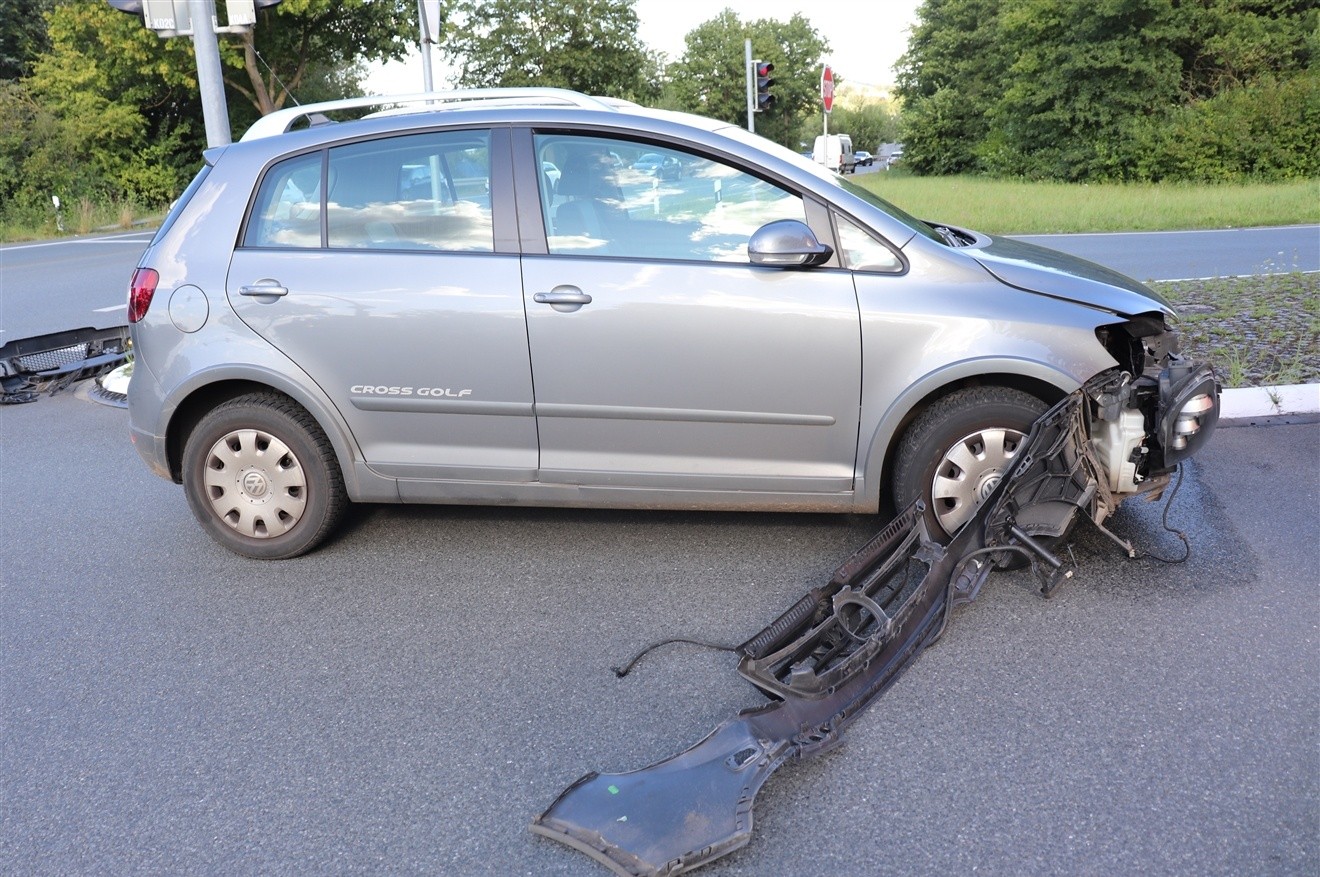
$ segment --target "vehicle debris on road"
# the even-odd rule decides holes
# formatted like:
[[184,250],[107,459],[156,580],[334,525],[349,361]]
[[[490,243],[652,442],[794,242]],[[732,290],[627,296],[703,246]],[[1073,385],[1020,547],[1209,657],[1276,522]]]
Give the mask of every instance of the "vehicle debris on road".
[[0,348],[0,404],[19,404],[36,401],[41,393],[54,395],[80,381],[101,376],[120,366],[127,360],[130,343],[128,326],[103,329],[86,328],[12,341]]
[[[646,768],[622,774],[589,773],[567,788],[532,824],[531,831],[580,850],[620,875],[676,875],[746,846],[751,838],[755,797],[766,780],[785,762],[807,758],[840,744],[844,730],[944,631],[953,609],[974,599],[990,573],[1019,559],[1031,565],[1047,598],[1074,573],[1045,543],[1064,538],[1078,519],[1088,521],[1134,558],[1137,550],[1103,525],[1116,506],[1106,483],[1106,470],[1088,436],[1116,411],[1106,409],[1127,376],[1107,373],[1065,398],[1036,421],[1020,454],[976,514],[944,546],[930,537],[921,500],[917,500],[836,570],[828,584],[811,590],[765,629],[738,647],[740,673],[774,702],[740,712],[686,751]],[[1159,495],[1182,458],[1208,437],[1208,431],[1177,447],[1177,438],[1167,443],[1161,472],[1151,477],[1149,495]],[[1212,373],[1203,368],[1178,387],[1218,396]],[[1165,436],[1177,435],[1176,419],[1163,426]]]

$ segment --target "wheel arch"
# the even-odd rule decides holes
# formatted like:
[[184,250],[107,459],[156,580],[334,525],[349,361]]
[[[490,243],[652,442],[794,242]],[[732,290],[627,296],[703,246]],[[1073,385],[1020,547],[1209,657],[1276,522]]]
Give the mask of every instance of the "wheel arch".
[[933,373],[913,384],[893,402],[880,418],[868,439],[864,437],[860,456],[860,487],[858,494],[861,511],[871,512],[884,511],[884,503],[891,492],[894,461],[902,436],[914,420],[928,407],[944,397],[966,388],[982,386],[997,386],[1021,391],[1052,405],[1081,385],[1081,381],[1063,371],[1048,365],[1027,361],[1009,360],[990,363],[981,360],[954,365]]
[[307,412],[330,441],[350,497],[358,494],[358,465],[361,455],[351,434],[331,402],[311,396],[298,386],[276,373],[262,370],[253,372],[222,369],[198,373],[181,391],[179,401],[169,416],[165,431],[165,448],[170,476],[177,483],[181,482],[184,450],[188,438],[201,420],[208,412],[230,400],[249,394],[274,392],[288,398]]

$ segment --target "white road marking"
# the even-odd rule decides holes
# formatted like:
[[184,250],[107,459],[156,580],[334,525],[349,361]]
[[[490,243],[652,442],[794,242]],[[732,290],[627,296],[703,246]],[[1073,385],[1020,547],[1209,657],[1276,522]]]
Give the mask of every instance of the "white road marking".
[[98,238],[76,239],[43,242],[39,243],[13,245],[0,247],[0,252],[74,244],[98,244],[102,243],[121,244],[141,244],[148,241],[155,232],[139,232]]

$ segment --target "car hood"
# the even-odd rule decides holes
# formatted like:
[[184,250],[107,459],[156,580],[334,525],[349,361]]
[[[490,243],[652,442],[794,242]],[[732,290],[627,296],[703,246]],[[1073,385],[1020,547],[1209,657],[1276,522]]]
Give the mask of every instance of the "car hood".
[[1003,237],[995,237],[987,244],[964,250],[1002,283],[1028,291],[1104,309],[1125,316],[1157,310],[1172,314],[1172,309],[1168,301],[1145,285],[1104,266],[1051,249]]

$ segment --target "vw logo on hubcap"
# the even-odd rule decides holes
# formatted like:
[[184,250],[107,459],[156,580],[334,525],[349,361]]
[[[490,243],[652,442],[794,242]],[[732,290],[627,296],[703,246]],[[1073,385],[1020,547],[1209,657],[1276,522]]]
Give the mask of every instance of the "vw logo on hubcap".
[[977,503],[984,502],[990,495],[1001,481],[1001,473],[998,471],[991,471],[982,476],[977,494]]
[[264,474],[258,471],[249,471],[242,478],[242,486],[245,493],[250,497],[259,499],[264,497],[268,490],[268,483]]

